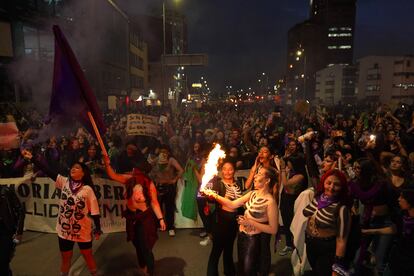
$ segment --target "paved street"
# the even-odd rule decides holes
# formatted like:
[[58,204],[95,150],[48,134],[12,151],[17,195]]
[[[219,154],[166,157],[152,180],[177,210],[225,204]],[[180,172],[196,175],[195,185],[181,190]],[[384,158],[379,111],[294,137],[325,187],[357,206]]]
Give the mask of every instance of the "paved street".
[[[156,275],[181,275],[200,276],[205,275],[208,257],[211,249],[211,245],[204,247],[199,245],[200,238],[198,237],[199,229],[178,229],[176,237],[170,238],[166,232],[160,233],[160,238],[156,244],[154,251],[156,262]],[[15,276],[30,276],[59,275],[59,269],[60,259],[56,235],[34,232],[25,232],[24,237],[24,242],[18,246],[16,254],[12,262],[12,268]],[[125,233],[115,233],[111,234],[104,234],[99,241],[95,241],[93,245],[100,275],[139,275],[134,248],[131,244],[126,242]],[[291,275],[291,270],[289,258],[285,257],[281,258],[278,254],[273,254],[271,273],[278,276]],[[89,275],[78,248],[75,248],[71,275]],[[222,274],[222,265],[220,262],[220,274]],[[236,249],[234,252],[236,261]],[[278,247],[282,247],[281,243]]]

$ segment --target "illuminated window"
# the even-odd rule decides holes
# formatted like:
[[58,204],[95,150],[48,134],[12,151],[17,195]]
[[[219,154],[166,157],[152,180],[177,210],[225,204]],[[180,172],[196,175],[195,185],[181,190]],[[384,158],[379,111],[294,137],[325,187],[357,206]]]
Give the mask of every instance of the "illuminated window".
[[345,31],[350,31],[353,29],[350,27],[341,27],[340,30]]
[[336,31],[339,29],[335,27],[331,27],[330,29],[329,27],[329,31]]
[[352,33],[330,33],[329,32],[328,37],[351,37],[352,35]]
[[353,47],[350,45],[341,45],[340,44],[339,49],[350,49]]
[[327,49],[337,49],[337,46],[333,45],[331,45],[327,47],[329,48]]

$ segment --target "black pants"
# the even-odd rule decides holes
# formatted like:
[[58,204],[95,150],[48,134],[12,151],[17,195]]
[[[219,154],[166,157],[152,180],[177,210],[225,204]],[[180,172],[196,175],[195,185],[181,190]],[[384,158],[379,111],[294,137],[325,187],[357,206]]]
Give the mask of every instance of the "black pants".
[[167,228],[167,230],[170,230],[175,229],[174,222],[175,224],[175,215],[176,207],[175,203],[176,197],[176,182],[175,184],[157,185],[158,196],[158,200],[161,208],[165,210],[164,216]]
[[263,233],[252,235],[248,235],[242,232],[239,232],[238,239],[238,271],[237,275],[244,276],[255,276],[260,275],[267,276],[269,273],[271,261],[270,248],[270,241],[271,235]]
[[258,275],[263,276],[261,275],[266,276],[269,274],[271,263],[271,251],[270,247],[271,235],[266,233],[261,233],[260,236],[260,257],[259,264]]
[[215,217],[215,211],[207,216],[204,212],[204,207],[206,203],[207,205],[207,199],[203,197],[197,197],[196,201],[197,201],[198,212],[203,223],[205,231],[209,234],[212,234],[213,228],[212,230]]
[[223,257],[224,275],[235,275],[235,269],[233,259],[233,249],[234,241],[236,237],[238,229],[238,224],[236,218],[238,212],[229,212],[219,209],[217,212],[217,221],[213,225],[213,246],[209,258],[207,272],[207,276],[218,276],[218,265],[220,257],[223,251]]
[[135,247],[139,265],[142,268],[147,267],[149,275],[153,275],[154,269],[154,256],[151,248],[148,248],[145,238],[145,233],[143,224],[139,223],[135,223],[135,229],[134,238],[132,242]]
[[284,232],[286,237],[286,246],[293,247],[294,247],[293,238],[293,236],[290,230],[291,223],[293,219],[294,215],[294,205],[295,201],[298,196],[299,195],[295,195],[287,194],[284,190],[281,195],[280,210],[283,221]]
[[332,266],[334,262],[335,258],[336,248],[336,238],[334,237],[327,239],[316,238],[306,235],[305,241],[306,243],[306,251],[308,260],[312,268],[312,274],[316,276],[332,276]]
[[0,234],[0,275],[6,275],[4,276],[12,275],[10,268],[10,263],[14,248],[14,245],[12,235]]

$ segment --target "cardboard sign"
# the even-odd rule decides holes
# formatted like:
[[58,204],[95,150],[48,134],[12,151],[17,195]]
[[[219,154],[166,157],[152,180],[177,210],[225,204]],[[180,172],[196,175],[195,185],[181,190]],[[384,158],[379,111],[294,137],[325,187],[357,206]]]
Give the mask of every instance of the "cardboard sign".
[[150,116],[142,114],[129,114],[127,118],[127,123],[126,130],[128,135],[137,135],[150,136],[157,137],[158,135],[159,127],[158,122],[158,118],[154,116]]

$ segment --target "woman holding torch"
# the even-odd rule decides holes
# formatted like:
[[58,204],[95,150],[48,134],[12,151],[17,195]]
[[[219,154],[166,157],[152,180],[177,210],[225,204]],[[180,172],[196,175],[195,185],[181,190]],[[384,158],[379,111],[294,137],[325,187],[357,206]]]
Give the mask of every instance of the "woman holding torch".
[[261,167],[254,177],[254,183],[256,190],[247,193],[238,199],[232,200],[222,196],[211,190],[205,189],[202,192],[208,196],[213,198],[224,207],[229,208],[234,210],[244,205],[246,209],[244,215],[239,217],[238,221],[239,225],[238,248],[238,265],[239,263],[238,275],[268,275],[270,267],[270,239],[271,235],[276,233],[278,229],[278,209],[272,193],[273,187],[277,181],[277,177],[276,173],[273,169]]
[[[223,257],[224,275],[236,275],[236,273],[233,261],[233,246],[237,233],[237,217],[240,213],[238,208],[232,208],[222,205],[217,208],[215,220],[213,224],[213,244],[208,263],[207,276],[214,276],[218,275],[218,265],[220,256],[223,251]],[[213,189],[222,197],[232,201],[242,197],[241,187],[240,183],[236,182],[234,178],[235,170],[235,165],[229,160],[225,160],[222,165],[221,172],[221,178],[213,185]]]

